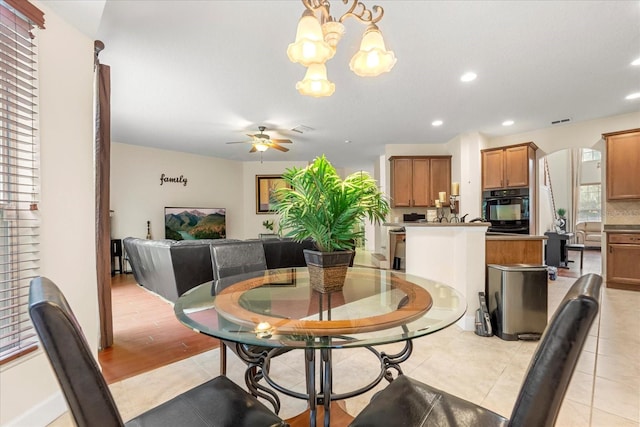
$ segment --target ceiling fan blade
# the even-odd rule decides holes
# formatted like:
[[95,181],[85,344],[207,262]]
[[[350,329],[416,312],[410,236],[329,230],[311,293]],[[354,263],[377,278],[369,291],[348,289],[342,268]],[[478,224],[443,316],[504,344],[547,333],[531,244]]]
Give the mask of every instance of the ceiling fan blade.
[[236,141],[234,142],[226,142],[226,144],[231,144],[248,143],[252,143],[252,141]]
[[250,153],[256,152],[257,150],[255,146],[252,146],[252,147],[249,152]]
[[288,139],[271,139],[272,142],[279,143],[279,144],[284,143],[292,143],[294,142]]
[[270,148],[273,148],[280,151],[285,152],[289,151],[289,149],[281,146],[277,144],[273,143],[270,144]]

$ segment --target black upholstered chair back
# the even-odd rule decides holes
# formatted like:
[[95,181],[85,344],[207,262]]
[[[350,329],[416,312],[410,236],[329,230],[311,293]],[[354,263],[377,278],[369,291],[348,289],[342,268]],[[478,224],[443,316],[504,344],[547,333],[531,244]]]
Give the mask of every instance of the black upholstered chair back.
[[101,426],[105,427],[123,426],[123,422],[107,385],[90,350],[78,323],[64,296],[55,284],[46,278],[36,278],[31,282],[29,297],[29,311],[33,324],[56,375],[76,424],[80,427]]
[[577,280],[562,301],[549,322],[530,364],[509,421],[510,426],[553,426],[559,411],[578,359],[599,308],[601,277],[594,274],[587,274]]
[[255,241],[245,241],[230,243],[223,245],[211,245],[211,251],[214,279],[219,279],[235,275],[257,271],[267,270],[265,254],[262,242],[258,240]]

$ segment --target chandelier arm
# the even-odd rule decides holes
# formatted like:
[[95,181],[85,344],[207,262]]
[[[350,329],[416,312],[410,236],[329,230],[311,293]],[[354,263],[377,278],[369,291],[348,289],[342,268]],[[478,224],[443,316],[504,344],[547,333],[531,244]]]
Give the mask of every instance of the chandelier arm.
[[323,23],[331,19],[330,12],[330,4],[328,0],[301,0],[304,6],[309,10],[315,15],[317,15],[319,11],[321,17],[319,22]]
[[[373,12],[366,7],[363,3],[357,0],[353,0],[352,4],[348,11],[346,12],[340,17],[339,22],[343,23],[347,18],[352,17],[357,19],[361,22],[375,24],[381,20],[384,14],[384,10],[382,7],[375,5],[373,7]],[[349,0],[341,0],[346,4]]]

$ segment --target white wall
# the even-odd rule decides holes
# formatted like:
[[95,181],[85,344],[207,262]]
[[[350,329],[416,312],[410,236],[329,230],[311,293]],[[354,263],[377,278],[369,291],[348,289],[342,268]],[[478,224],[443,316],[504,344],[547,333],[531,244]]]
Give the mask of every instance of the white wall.
[[[572,203],[571,190],[572,183],[570,158],[571,150],[566,149],[557,151],[546,156],[549,168],[550,176],[550,182],[555,204],[555,211],[551,212],[551,218],[554,218],[558,208],[564,208],[566,211],[566,218],[571,218],[571,207]],[[540,174],[545,173],[541,169]]]
[[602,134],[617,131],[637,128],[640,121],[640,112],[633,113],[568,124],[545,128],[527,132],[488,139],[488,147],[498,147],[532,141],[538,146],[537,157],[539,158],[546,154],[565,148],[592,148],[600,142]]
[[[112,143],[111,160],[111,184],[112,234],[113,238],[136,237],[146,238],[146,222],[151,220],[151,234],[154,239],[164,239],[164,207],[181,207],[226,208],[226,225],[228,238],[242,238],[244,231],[243,168],[241,162],[120,143]],[[181,177],[187,180],[187,184],[167,182],[160,185],[162,173],[169,177]]]
[[481,134],[477,132],[470,132],[461,135],[448,142],[449,149],[452,154],[452,182],[460,182],[460,217],[468,214],[466,221],[482,216],[481,209],[482,198],[481,185],[481,150],[485,147],[487,142],[485,137]]
[[[45,12],[46,29],[38,33],[36,40],[39,45],[40,68],[40,86],[41,194],[39,213],[41,217],[40,242],[41,274],[54,280],[65,294],[78,319],[93,352],[97,354],[99,335],[95,250],[95,225],[93,157],[93,40],[84,36],[47,9],[45,4],[36,4]],[[33,426],[46,425],[66,409],[48,361],[42,351],[38,351],[1,367],[0,379],[0,425]]]

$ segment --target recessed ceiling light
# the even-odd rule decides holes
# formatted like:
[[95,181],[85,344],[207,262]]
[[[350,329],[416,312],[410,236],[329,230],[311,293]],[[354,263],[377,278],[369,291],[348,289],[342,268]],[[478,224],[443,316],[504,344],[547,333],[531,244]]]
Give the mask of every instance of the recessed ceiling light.
[[441,120],[436,120],[432,122],[432,126],[441,126],[443,123],[443,121]]
[[461,76],[460,80],[464,82],[469,82],[474,80],[477,78],[477,74],[473,72],[467,72]]
[[637,60],[632,61],[631,65],[636,66],[640,65],[640,58],[635,59]]
[[514,121],[512,120],[507,120],[502,123],[503,126],[510,126],[514,124]]
[[348,140],[343,141],[347,144],[349,144],[353,141],[347,139]]
[[640,98],[640,92],[635,92],[637,93],[633,93],[626,96],[625,99],[630,100],[636,99]]

